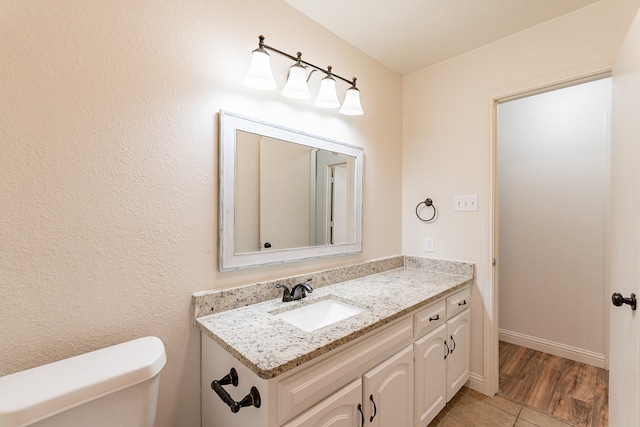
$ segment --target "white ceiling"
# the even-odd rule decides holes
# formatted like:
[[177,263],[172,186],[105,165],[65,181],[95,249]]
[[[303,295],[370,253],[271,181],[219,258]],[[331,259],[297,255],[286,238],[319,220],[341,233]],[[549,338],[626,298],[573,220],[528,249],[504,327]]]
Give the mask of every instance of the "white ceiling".
[[600,0],[321,0],[283,0],[290,5],[380,62],[402,75],[416,71],[556,17],[586,6]]

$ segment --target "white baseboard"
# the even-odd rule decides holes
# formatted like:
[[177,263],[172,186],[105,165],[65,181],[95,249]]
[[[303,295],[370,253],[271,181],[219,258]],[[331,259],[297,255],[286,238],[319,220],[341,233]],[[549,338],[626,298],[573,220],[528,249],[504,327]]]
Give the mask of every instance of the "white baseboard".
[[499,329],[499,340],[540,351],[568,359],[602,368],[605,368],[605,355],[586,350],[522,334],[515,332]]
[[484,382],[484,377],[473,372],[470,374],[470,378],[466,384],[466,386],[473,390],[483,394],[486,394]]

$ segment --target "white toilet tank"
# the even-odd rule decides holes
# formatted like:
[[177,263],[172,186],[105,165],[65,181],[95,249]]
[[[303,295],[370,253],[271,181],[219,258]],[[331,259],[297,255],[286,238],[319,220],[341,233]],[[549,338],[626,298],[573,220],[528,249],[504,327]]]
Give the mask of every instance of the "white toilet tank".
[[0,427],[36,426],[41,427],[78,427],[82,426],[101,427],[133,427],[143,426],[150,427],[154,426],[160,372],[166,361],[164,345],[158,337],[145,337],[31,369],[0,377]]

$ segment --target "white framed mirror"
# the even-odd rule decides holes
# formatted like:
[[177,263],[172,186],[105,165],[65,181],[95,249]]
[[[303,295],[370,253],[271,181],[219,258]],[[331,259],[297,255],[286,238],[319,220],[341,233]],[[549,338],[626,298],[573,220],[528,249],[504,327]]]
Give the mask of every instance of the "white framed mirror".
[[220,114],[220,155],[219,270],[223,271],[296,261],[306,259],[357,253],[362,251],[362,220],[363,148],[277,125],[271,124],[222,110]]

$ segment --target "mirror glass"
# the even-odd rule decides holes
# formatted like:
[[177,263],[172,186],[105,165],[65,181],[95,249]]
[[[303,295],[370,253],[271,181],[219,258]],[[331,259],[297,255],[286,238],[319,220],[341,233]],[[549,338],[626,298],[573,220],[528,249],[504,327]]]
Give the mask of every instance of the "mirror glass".
[[362,148],[259,121],[221,110],[220,122],[220,271],[226,270],[360,252],[362,248],[362,182],[363,152]]

